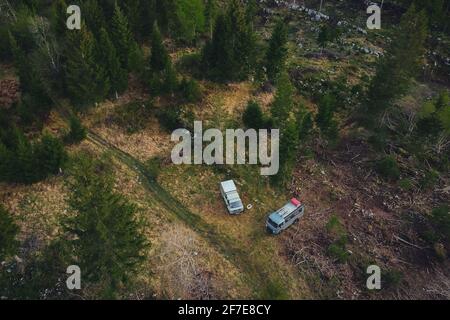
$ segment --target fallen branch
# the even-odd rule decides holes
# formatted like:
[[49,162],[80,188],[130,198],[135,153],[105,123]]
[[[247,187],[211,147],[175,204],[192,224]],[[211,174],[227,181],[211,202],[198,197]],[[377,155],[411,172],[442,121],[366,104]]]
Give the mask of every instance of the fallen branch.
[[404,243],[405,244],[409,245],[418,249],[422,250],[425,248],[416,245],[403,239],[396,235],[394,235],[394,238],[399,241]]

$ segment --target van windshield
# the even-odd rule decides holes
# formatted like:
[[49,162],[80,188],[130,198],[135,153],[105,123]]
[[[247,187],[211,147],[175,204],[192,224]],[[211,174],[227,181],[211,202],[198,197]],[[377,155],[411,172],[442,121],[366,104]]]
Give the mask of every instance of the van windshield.
[[272,219],[269,218],[268,221],[269,224],[276,228],[280,227],[279,226],[279,225],[275,223]]
[[239,202],[231,202],[230,205],[231,208],[237,208],[241,207],[241,203]]

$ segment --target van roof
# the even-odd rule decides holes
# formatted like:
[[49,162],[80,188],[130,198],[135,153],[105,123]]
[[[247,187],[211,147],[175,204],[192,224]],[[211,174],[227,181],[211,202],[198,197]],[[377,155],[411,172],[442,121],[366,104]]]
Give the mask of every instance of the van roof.
[[237,190],[233,180],[229,180],[227,181],[221,182],[221,185],[224,192],[226,193],[230,192],[235,191]]
[[301,206],[301,202],[294,198],[292,198],[288,203],[283,206],[283,207],[276,211],[277,214],[283,218],[285,218],[288,216],[300,206]]

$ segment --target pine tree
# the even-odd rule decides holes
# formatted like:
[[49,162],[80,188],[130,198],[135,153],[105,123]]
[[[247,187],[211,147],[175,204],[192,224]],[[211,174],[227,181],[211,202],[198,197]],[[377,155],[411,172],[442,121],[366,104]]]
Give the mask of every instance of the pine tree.
[[282,20],[278,20],[269,42],[269,46],[267,50],[266,57],[266,67],[268,79],[273,82],[275,81],[278,75],[283,68],[286,60],[287,55],[287,51],[288,31],[286,25]]
[[265,122],[264,115],[259,104],[255,101],[249,101],[245,110],[243,114],[243,121],[246,127],[256,129],[256,130],[264,128],[266,123]]
[[413,4],[402,18],[395,37],[392,41],[385,56],[379,62],[376,73],[369,86],[367,108],[371,116],[377,118],[399,98],[408,90],[412,78],[416,76],[420,68],[425,50],[424,45],[427,34],[427,21],[424,12],[417,12]]
[[106,298],[113,298],[119,285],[126,284],[131,275],[138,271],[138,267],[143,260],[143,250],[146,242],[142,232],[142,224],[136,214],[136,207],[121,195],[114,192],[114,179],[105,161],[91,159],[85,155],[81,155],[71,170],[71,177],[68,183],[71,193],[69,204],[76,213],[76,215],[68,219],[64,224],[68,239],[72,239],[70,245],[82,270],[85,283],[95,284],[101,290],[100,294]]
[[320,129],[322,134],[329,140],[334,141],[338,138],[338,129],[337,124],[334,118],[334,111],[336,103],[335,99],[331,94],[327,94],[319,101],[319,108],[318,113],[315,120],[317,125]]
[[213,35],[213,30],[218,10],[216,0],[208,0],[206,1],[205,10],[205,24],[207,27],[210,39],[212,39]]
[[111,25],[112,29],[111,38],[116,48],[119,59],[123,68],[129,71],[129,60],[130,52],[134,45],[135,41],[133,37],[126,17],[123,13],[118,4],[116,3],[113,16]]
[[69,127],[70,127],[69,131],[65,137],[65,142],[71,144],[73,144],[78,143],[85,139],[86,135],[87,135],[87,131],[82,124],[79,118],[75,116],[71,116],[69,122]]
[[61,168],[63,168],[65,163],[67,160],[67,154],[62,143],[60,139],[54,137],[48,133],[44,133],[42,137],[40,142],[35,146],[34,155],[34,159],[33,159],[36,164],[36,168],[34,168],[36,175],[36,179],[39,180],[46,178],[47,176],[57,174]]
[[294,88],[290,80],[289,74],[284,70],[279,76],[277,82],[277,89],[274,100],[271,106],[271,113],[274,120],[275,125],[279,126],[283,126],[293,108],[294,102],[293,100]]
[[109,80],[110,86],[110,93],[116,95],[124,92],[128,85],[128,75],[126,70],[122,68],[115,48],[111,41],[109,36],[106,30],[103,27],[100,32],[96,53],[97,62],[102,68],[106,73]]
[[162,40],[162,37],[157,24],[155,23],[152,34],[151,46],[152,44],[151,54],[149,59],[150,75],[150,86],[153,93],[157,95],[163,93],[173,93],[178,85],[177,77],[169,56]]
[[4,208],[2,204],[0,204],[0,261],[4,261],[8,257],[12,255],[16,252],[18,246],[18,242],[16,238],[19,231],[19,228],[13,219],[10,213]]
[[150,62],[149,60],[150,66],[150,70],[153,72],[159,72],[163,71],[169,62],[170,59],[167,51],[163,43],[162,36],[160,32],[159,28],[156,23],[153,28],[151,40],[151,47]]
[[85,23],[89,30],[97,37],[98,37],[101,30],[106,27],[106,22],[103,13],[102,9],[99,5],[97,0],[86,0],[83,4],[83,15]]
[[68,44],[65,55],[66,60],[65,67],[65,71],[67,91],[73,103],[79,106],[82,106],[103,100],[106,95],[109,91],[109,80],[105,70],[96,64],[94,42],[93,36],[84,25],[79,31],[67,34]]
[[272,181],[276,184],[281,185],[285,183],[291,176],[292,171],[296,160],[299,142],[298,125],[295,119],[290,118],[290,119],[286,121],[282,129],[281,128],[280,146],[279,153],[280,167],[279,171],[276,175],[272,176]]
[[68,6],[67,5],[65,1],[66,0],[56,0],[52,5],[52,11],[51,16],[52,26],[55,33],[59,38],[64,38],[65,35],[68,29],[67,28],[66,23],[67,19],[67,15],[66,11]]
[[218,16],[214,30],[212,40],[205,45],[203,52],[203,64],[209,76],[214,79],[221,81],[237,81],[245,79],[253,68],[255,63],[254,57],[255,39],[250,27],[246,21],[241,0],[231,0],[228,6],[226,13]]
[[254,25],[256,17],[257,9],[257,4],[256,0],[247,0],[245,14],[247,23],[249,24],[252,31],[253,33],[254,29]]
[[16,40],[13,35],[9,33],[10,44],[13,56],[14,62],[15,67],[17,68],[20,81],[20,85],[21,89],[23,95],[29,95],[33,102],[33,105],[41,107],[50,104],[50,100],[47,93],[44,88],[41,80],[39,75],[36,70],[35,66],[33,65],[29,56],[25,52],[18,44]]

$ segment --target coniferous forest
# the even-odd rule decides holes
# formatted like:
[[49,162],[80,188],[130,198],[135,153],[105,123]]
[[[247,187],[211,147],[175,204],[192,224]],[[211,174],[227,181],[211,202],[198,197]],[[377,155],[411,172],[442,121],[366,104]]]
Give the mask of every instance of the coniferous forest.
[[[450,5],[449,1],[389,0],[382,1],[288,0],[0,0],[0,300],[193,299],[279,299],[288,300],[311,299],[405,299],[450,300]],[[263,161],[230,164],[222,159],[235,144],[224,138],[229,129],[258,133],[279,130],[279,149],[268,148],[279,155],[278,171],[270,176],[260,174]],[[200,121],[203,127],[203,157],[213,141],[223,145],[214,151],[215,162],[202,161],[179,165],[173,162],[174,134],[178,128],[188,132],[189,143],[199,137],[192,133]],[[268,234],[269,216],[295,197],[306,207],[303,217],[277,235]],[[218,187],[226,180],[234,180],[244,209],[240,216],[230,216],[228,200]],[[369,287],[370,266],[381,269],[381,278],[376,288]],[[376,4],[382,24],[372,27],[367,9]],[[252,158],[251,151],[244,151],[243,160]],[[196,157],[195,148],[183,157]]]

